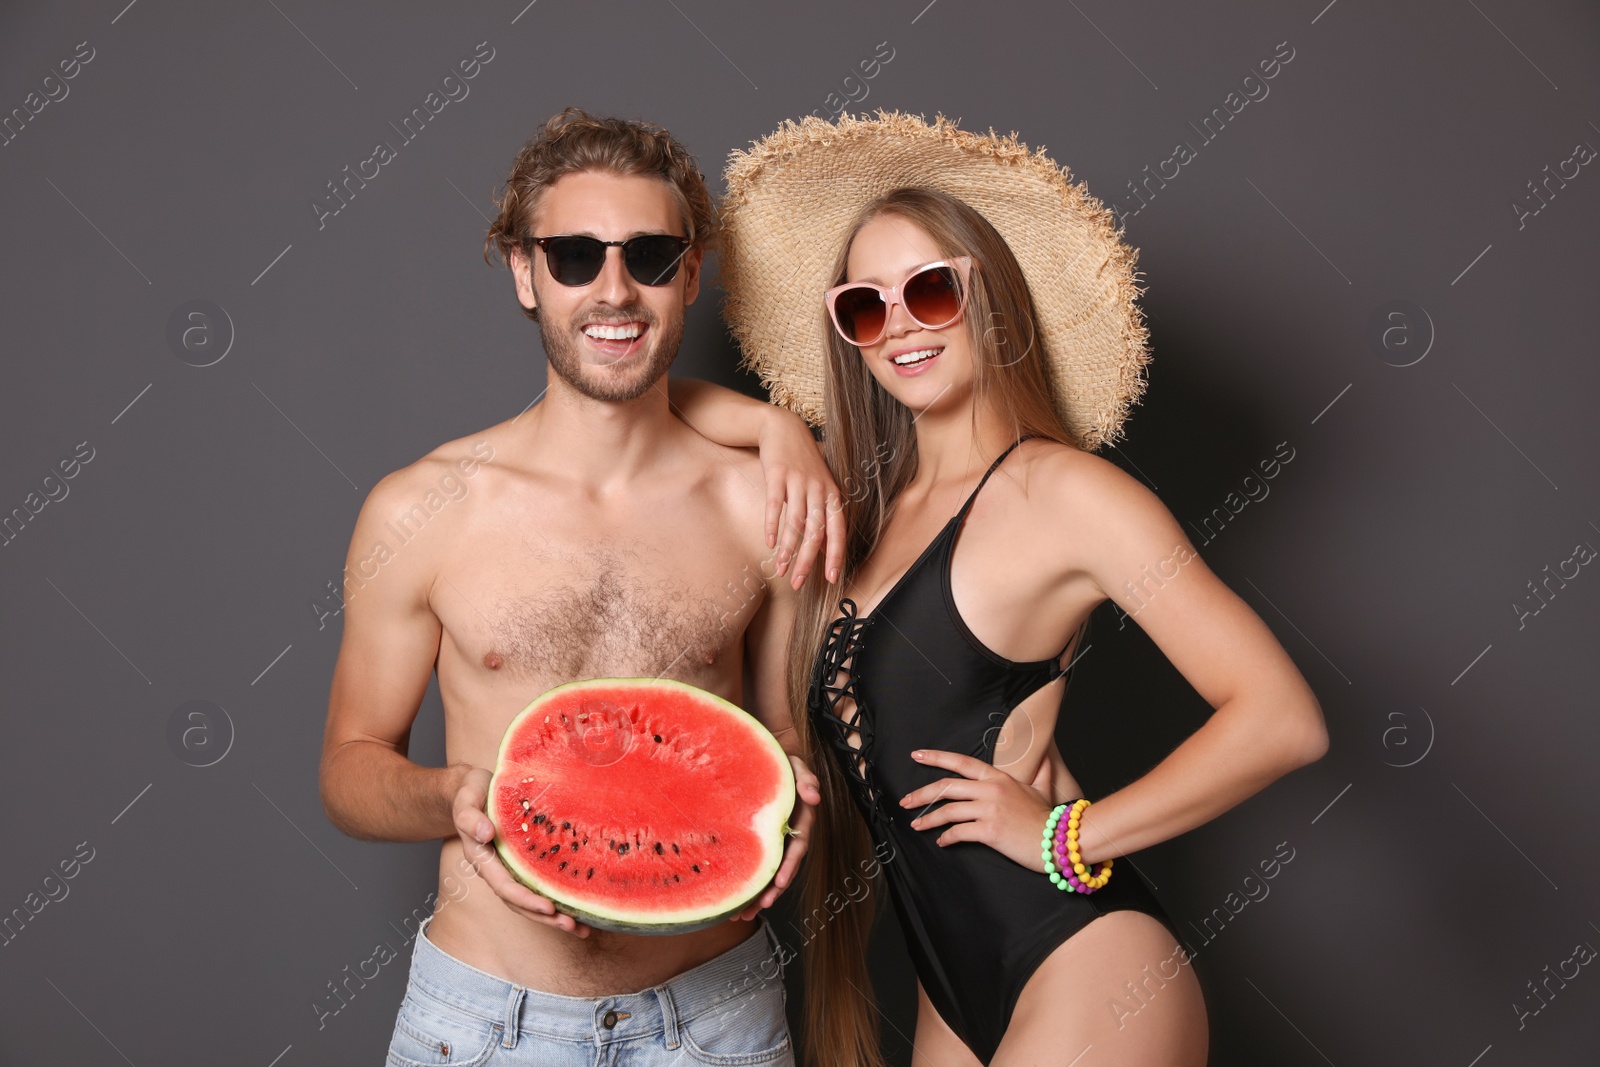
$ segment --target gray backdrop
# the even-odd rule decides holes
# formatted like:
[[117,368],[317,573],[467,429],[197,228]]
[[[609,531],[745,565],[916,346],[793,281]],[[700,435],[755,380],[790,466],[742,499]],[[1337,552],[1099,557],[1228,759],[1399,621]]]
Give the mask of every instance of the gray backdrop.
[[[287,0],[228,6],[116,1],[7,7],[0,19],[4,292],[3,673],[0,1059],[7,1063],[378,1063],[403,991],[413,915],[433,888],[437,844],[360,844],[328,825],[317,794],[317,760],[340,624],[328,601],[363,496],[386,471],[524,408],[544,385],[535,329],[514,310],[510,281],[478,258],[493,190],[534,125],[567,103],[661,121],[694,149],[718,189],[724,156],[792,116],[880,106],[947,115],[1044,145],[1120,213],[1141,255],[1154,352],[1150,390],[1114,460],[1149,483],[1191,530],[1202,555],[1276,631],[1324,703],[1331,753],[1204,828],[1135,858],[1192,940],[1212,1011],[1216,1064],[1592,1064],[1600,983],[1584,963],[1599,941],[1594,637],[1600,620],[1593,302],[1600,195],[1596,8],[1576,2],[1114,4],[772,3],[319,5]],[[1207,708],[1136,628],[1104,610],[1065,715],[1068,758],[1095,796],[1142,772],[1202,721]],[[718,323],[714,288],[694,309],[678,370],[750,388]],[[890,1049],[905,1064],[913,995],[895,928],[883,922],[875,946]],[[421,710],[412,757],[442,759],[437,691]],[[394,151],[373,179],[329,193],[382,140]],[[433,92],[445,105],[405,137],[395,127]],[[358,981],[380,943],[399,957]],[[475,78],[443,80],[477,52]]]

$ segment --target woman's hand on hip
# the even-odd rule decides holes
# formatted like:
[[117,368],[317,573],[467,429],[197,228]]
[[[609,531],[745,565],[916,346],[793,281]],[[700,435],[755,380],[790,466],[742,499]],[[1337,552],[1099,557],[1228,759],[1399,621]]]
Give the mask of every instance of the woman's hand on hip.
[[912,757],[922,763],[961,775],[936,781],[909,792],[900,802],[904,808],[925,808],[942,801],[937,809],[920,813],[910,824],[919,831],[947,827],[936,839],[941,847],[960,841],[973,841],[987,845],[1028,869],[1044,873],[1040,844],[1046,820],[1053,806],[1050,798],[1051,762],[1044,759],[1031,784],[1025,784],[1004,771],[976,758],[952,752],[930,749],[913,751]]

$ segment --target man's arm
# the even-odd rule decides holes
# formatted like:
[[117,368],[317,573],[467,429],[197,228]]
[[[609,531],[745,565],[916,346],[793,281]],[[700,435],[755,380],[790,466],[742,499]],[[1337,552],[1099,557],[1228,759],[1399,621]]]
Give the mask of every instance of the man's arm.
[[[766,592],[746,626],[744,640],[748,684],[744,703],[747,710],[761,720],[791,755],[801,755],[800,741],[792,713],[787,684],[787,663],[789,646],[799,595],[787,584],[766,578]],[[769,559],[763,563],[763,575],[771,570]]]
[[809,844],[817,806],[821,801],[819,780],[802,759],[799,731],[805,724],[796,722],[790,704],[787,682],[787,664],[790,640],[798,596],[787,583],[767,581],[767,595],[745,630],[745,647],[750,683],[745,695],[744,705],[773,733],[790,757],[795,776],[798,799],[790,819],[791,835],[780,866],[767,890],[736,918],[753,920],[760,910],[771,906],[794,879]]
[[423,539],[379,554],[374,549],[386,540],[385,523],[417,500],[408,490],[408,470],[389,475],[371,490],[358,518],[348,553],[344,632],[332,682],[320,770],[321,795],[329,820],[345,834],[364,840],[417,841],[453,836],[457,832],[452,820],[452,800],[469,768],[462,766],[439,768],[422,767],[407,759],[409,735],[437,657],[442,626],[427,601],[433,566]]

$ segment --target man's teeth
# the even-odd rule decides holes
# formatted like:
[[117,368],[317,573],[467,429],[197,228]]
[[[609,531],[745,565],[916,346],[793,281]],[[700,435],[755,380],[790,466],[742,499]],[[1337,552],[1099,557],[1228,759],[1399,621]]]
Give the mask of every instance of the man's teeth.
[[592,324],[583,328],[586,335],[596,339],[617,340],[638,338],[642,330],[639,323],[629,323],[618,326],[610,326],[603,324]]
[[894,357],[893,362],[899,366],[907,366],[922,362],[939,354],[943,350],[939,348],[930,348],[903,353]]

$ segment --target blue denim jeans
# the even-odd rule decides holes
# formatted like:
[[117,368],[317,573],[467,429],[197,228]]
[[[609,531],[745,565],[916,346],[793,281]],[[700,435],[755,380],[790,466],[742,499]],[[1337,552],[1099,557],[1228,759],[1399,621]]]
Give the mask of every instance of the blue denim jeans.
[[764,919],[758,920],[761,930],[723,953],[644,992],[590,998],[565,996],[526,988],[473,967],[440,950],[425,935],[430,916],[415,938],[407,989],[397,1017],[386,1062],[389,1067],[450,1064],[459,1067],[534,1065],[541,1067],[692,1067],[696,1065],[794,1065],[785,1011],[786,995],[775,933]]

